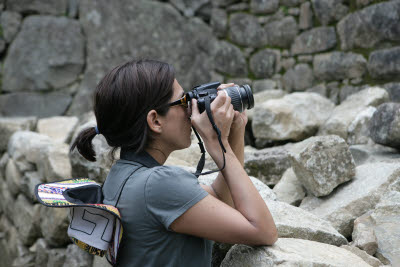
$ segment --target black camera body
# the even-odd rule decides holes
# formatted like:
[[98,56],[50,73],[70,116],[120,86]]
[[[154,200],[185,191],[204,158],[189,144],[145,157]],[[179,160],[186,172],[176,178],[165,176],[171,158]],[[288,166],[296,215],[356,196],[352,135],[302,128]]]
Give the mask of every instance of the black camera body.
[[245,85],[241,86],[237,85],[220,90],[216,89],[222,84],[218,82],[213,82],[211,83],[203,84],[195,87],[190,91],[187,94],[188,101],[191,101],[191,99],[196,99],[198,103],[198,108],[200,113],[204,112],[205,108],[205,97],[209,96],[211,103],[217,96],[217,91],[225,91],[231,99],[231,103],[236,111],[242,112],[246,109],[250,109],[254,107],[254,99],[252,91],[249,85]]

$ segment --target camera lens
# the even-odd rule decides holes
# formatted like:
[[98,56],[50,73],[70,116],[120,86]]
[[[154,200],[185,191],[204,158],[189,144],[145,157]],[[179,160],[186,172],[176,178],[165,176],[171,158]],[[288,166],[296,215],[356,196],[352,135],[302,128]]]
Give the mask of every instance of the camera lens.
[[235,111],[243,112],[246,109],[250,109],[254,107],[254,99],[252,91],[249,85],[245,85],[241,86],[235,85],[236,86],[226,88],[224,89],[231,98],[231,102]]

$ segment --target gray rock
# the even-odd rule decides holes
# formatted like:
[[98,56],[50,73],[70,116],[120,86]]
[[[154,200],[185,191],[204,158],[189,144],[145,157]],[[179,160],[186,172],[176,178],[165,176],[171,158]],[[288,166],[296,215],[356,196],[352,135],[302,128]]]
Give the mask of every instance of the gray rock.
[[354,228],[352,234],[352,239],[353,241],[351,245],[355,247],[359,248],[364,251],[368,254],[370,255],[374,255],[375,254],[378,247],[377,239],[375,233],[374,229],[370,227],[365,223],[369,216],[370,212],[367,213],[357,218],[354,222]]
[[267,90],[275,89],[277,84],[276,83],[275,81],[268,79],[264,79],[262,80],[254,80],[252,88],[253,94],[256,93]]
[[[327,220],[332,223],[333,227],[346,237],[350,236],[353,230],[353,221],[363,214],[373,209],[387,188],[400,174],[400,166],[397,161],[396,163],[378,163],[366,164],[356,167],[356,177],[351,181],[337,188],[328,196],[323,199],[318,207],[310,210],[310,212],[323,219]],[[303,203],[299,207],[308,210]]]
[[246,153],[245,158],[244,168],[248,174],[258,178],[263,182],[268,185],[274,185],[278,183],[282,176],[285,171],[290,167],[290,163],[287,150],[285,147],[275,147],[273,148],[267,148]]
[[28,245],[29,246],[33,244],[36,239],[40,234],[38,226],[39,220],[39,204],[33,206],[23,194],[19,194],[15,202],[14,206],[13,211],[10,215],[11,218],[19,233],[20,238],[24,245]]
[[63,265],[63,267],[80,267],[91,266],[93,261],[93,256],[85,251],[81,249],[76,245],[75,244],[71,244],[67,246],[66,254],[67,256]]
[[375,107],[388,100],[388,93],[384,89],[377,87],[370,87],[346,98],[346,100],[339,105],[335,107],[331,115],[324,123],[321,127],[318,134],[323,135],[333,134],[338,135],[344,139],[347,140],[348,128],[349,126],[354,120],[359,113],[369,106]]
[[38,90],[46,90],[63,87],[75,81],[83,69],[84,61],[84,39],[78,21],[72,20],[65,17],[39,16],[30,16],[24,20],[20,31],[11,45],[8,51],[4,64],[4,69],[3,90],[7,91]]
[[7,10],[13,11],[26,14],[36,13],[45,14],[60,15],[64,15],[66,11],[67,7],[67,0],[48,1],[46,0],[7,0]]
[[93,263],[92,267],[109,267],[110,265],[106,259],[105,257],[95,257],[94,256]]
[[45,118],[38,120],[37,127],[37,132],[48,136],[56,142],[65,143],[69,143],[69,142],[74,131],[78,124],[78,118],[76,117],[57,116],[55,117]]
[[179,10],[186,16],[194,16],[195,13],[200,7],[209,2],[209,0],[171,0],[170,2]]
[[278,231],[279,238],[298,238],[330,244],[338,246],[338,245],[347,244],[347,240],[332,227],[329,222],[325,221],[306,211],[283,202],[275,201],[270,201],[266,203],[271,213]]
[[292,43],[298,32],[296,20],[291,16],[287,16],[280,20],[273,21],[265,25],[265,33],[267,36],[268,43],[267,44],[271,46],[275,46],[285,48],[289,48]]
[[[368,64],[368,70],[370,74],[373,78],[380,79],[393,79],[399,76],[400,70],[400,47],[395,47],[393,48],[380,50],[372,52],[369,57]],[[399,10],[400,13],[400,7]],[[399,19],[400,21],[400,16]],[[400,32],[400,27],[399,30]]]
[[306,30],[312,27],[313,25],[313,13],[312,11],[310,2],[306,2],[301,4],[300,10],[299,25],[299,29],[304,30]]
[[310,68],[308,64],[297,64],[294,68],[290,69],[285,73],[283,77],[282,82],[284,89],[290,92],[293,91],[303,91],[311,87],[313,83],[314,79],[313,72],[311,68]]
[[369,255],[364,251],[360,250],[359,248],[346,245],[342,245],[341,248],[343,248],[353,253],[363,259],[365,262],[374,267],[378,267],[383,265],[378,259]]
[[7,185],[10,191],[10,192],[14,197],[19,193],[22,179],[20,171],[17,168],[13,160],[10,158],[8,161],[5,171],[5,176]]
[[34,132],[24,131],[19,131],[11,136],[8,147],[8,153],[15,161],[24,160],[36,164],[40,175],[46,179],[46,181],[54,181],[64,179],[71,177],[71,164],[68,156],[69,150],[69,146],[66,144],[53,142],[49,137]]
[[382,263],[394,266],[398,265],[400,262],[400,241],[398,237],[400,231],[398,222],[400,217],[400,191],[389,191],[383,195],[380,201],[374,210],[364,216],[359,220],[359,224],[363,224],[367,228],[374,232],[377,239],[378,247],[375,254]]
[[4,238],[0,238],[0,250],[2,254],[2,267],[6,267],[11,266],[13,261],[18,255],[18,247],[21,247],[21,242],[19,239],[18,233],[16,229],[12,224],[6,217],[7,216],[1,216],[0,224],[0,228],[4,230],[1,231],[4,232]]
[[348,96],[358,92],[370,86],[367,86],[364,88],[360,86],[356,86],[346,85],[341,87],[339,95],[339,102],[341,103],[345,101]]
[[389,98],[391,102],[400,102],[400,83],[388,83],[383,85],[383,88],[387,90],[389,94]]
[[337,186],[350,180],[355,176],[355,164],[346,142],[340,137],[332,135],[333,136],[312,137],[294,145],[290,151],[289,156],[294,173],[301,183],[307,190],[310,193],[317,197],[329,195]]
[[377,143],[396,148],[400,150],[400,103],[384,103],[378,107],[376,111],[373,115],[370,124],[370,135],[373,140]]
[[291,51],[293,55],[304,54],[311,54],[328,50],[336,46],[337,41],[336,40],[336,35],[334,27],[317,27],[302,33],[295,38],[294,42],[291,47]]
[[37,200],[35,193],[35,188],[37,184],[42,183],[45,181],[44,177],[39,174],[38,172],[33,171],[29,171],[24,173],[24,175],[21,180],[21,185],[20,189],[23,194],[28,198],[30,202],[34,203],[38,201]]
[[[287,93],[282,90],[265,90],[254,94],[255,104],[256,106],[261,105],[265,102],[272,99],[278,99],[283,97]],[[248,119],[250,123],[253,119],[254,113],[254,109],[251,109],[246,111],[248,118]]]
[[348,130],[348,135],[347,142],[349,145],[362,144],[372,144],[374,143],[370,137],[369,123],[376,109],[375,107],[369,107],[359,113],[355,118],[353,122],[349,125]]
[[50,249],[48,252],[48,261],[47,265],[48,267],[52,266],[57,267],[63,267],[65,260],[67,256],[66,253],[66,249],[62,248],[57,248],[53,249]]
[[345,17],[337,24],[337,28],[342,50],[347,50],[359,47],[360,48],[369,48],[376,47],[377,44],[383,41],[396,41],[400,40],[400,25],[398,22],[400,19],[400,1],[387,1],[389,2],[380,3],[372,5],[361,10],[350,14]]
[[12,41],[19,30],[20,24],[21,24],[22,16],[18,13],[10,11],[6,11],[1,13],[1,24],[3,36],[6,42],[9,43]]
[[306,92],[317,93],[321,95],[321,96],[328,97],[329,94],[328,89],[325,84],[326,83],[321,83],[306,90]]
[[49,246],[54,247],[61,247],[66,245],[71,242],[69,236],[67,235],[67,231],[69,223],[68,214],[69,216],[69,209],[63,208],[51,208],[38,204],[40,207],[40,217],[43,218],[40,223],[40,228],[43,236]]
[[79,115],[92,109],[92,93],[98,82],[112,67],[129,60],[140,58],[155,58],[173,64],[179,81],[183,88],[190,88],[194,85],[203,83],[210,80],[210,73],[214,70],[215,46],[217,41],[210,27],[198,18],[185,18],[174,8],[169,4],[161,4],[156,1],[138,0],[125,2],[101,0],[97,1],[84,0],[79,2],[79,19],[86,36],[86,51],[87,51],[85,72],[82,82],[69,111],[68,115]]
[[301,1],[302,0],[280,0],[280,5],[286,6],[289,7],[293,7],[298,6]]
[[361,55],[353,53],[335,52],[330,53],[322,54],[314,56],[313,67],[315,76],[322,80],[339,80],[357,78],[361,78],[365,74],[367,67],[367,62],[365,58]]
[[226,10],[229,12],[230,12],[247,11],[249,8],[249,4],[247,3],[238,3],[228,6]]
[[348,12],[349,8],[345,5],[343,4],[343,0],[312,0],[313,8],[316,16],[320,23],[325,26],[331,24],[331,23],[339,20],[345,16]]
[[237,245],[233,246],[222,263],[220,267],[259,266],[279,266],[283,263],[287,266],[324,266],[328,267],[345,266],[369,267],[370,266],[357,256],[347,250],[331,245],[313,241],[291,238],[280,238],[273,246],[251,247],[244,245]]
[[6,184],[2,178],[0,185],[0,211],[4,212],[5,214],[9,214],[8,216],[13,213],[15,203],[15,199],[12,195],[7,185],[7,182]]
[[292,68],[293,68],[296,63],[296,60],[293,58],[286,58],[282,59],[280,64],[282,68],[286,71]]
[[35,266],[46,266],[48,261],[48,253],[49,249],[46,242],[43,238],[39,238],[34,245],[36,254],[35,261]]
[[289,15],[298,16],[299,16],[300,10],[298,7],[291,7],[293,8],[289,8],[287,12]]
[[313,61],[313,56],[311,55],[301,55],[296,58],[298,58],[298,62],[303,63],[312,63]]
[[279,0],[251,0],[250,5],[250,9],[252,13],[257,14],[263,14],[274,13],[279,7]]
[[400,155],[396,149],[376,144],[372,145],[354,145],[350,146],[350,150],[357,166],[367,163],[382,162],[398,162],[400,159]]
[[272,77],[272,76],[278,68],[280,60],[280,54],[279,50],[265,49],[258,52],[251,57],[250,62],[250,68],[251,70],[257,78],[268,78]]
[[211,23],[210,21],[211,27],[212,27],[214,32],[218,37],[222,37],[226,36],[227,31],[228,17],[226,11],[222,9],[217,8],[213,8],[212,10],[211,17]]
[[0,117],[0,151],[3,151],[7,149],[8,141],[12,134],[17,131],[26,130],[33,130],[36,126],[36,118],[34,117],[16,118],[12,118]]
[[211,1],[213,6],[219,6],[224,7],[233,3],[237,1],[235,0],[213,0]]
[[315,134],[319,128],[331,114],[335,105],[324,97],[316,93],[301,93],[294,93],[287,95],[280,99],[272,99],[254,108],[254,114],[252,124],[253,133],[256,138],[267,140],[291,140],[300,141]]
[[239,48],[225,41],[221,41],[217,50],[215,61],[217,70],[231,75],[238,76],[247,76],[247,69],[246,60]]
[[303,187],[301,183],[297,178],[292,168],[288,168],[285,172],[279,182],[274,186],[273,190],[276,195],[278,200],[295,206],[299,206],[300,202],[306,196],[306,191]]
[[79,6],[79,0],[68,0],[68,5],[67,9],[68,17],[72,18],[76,18],[78,16]]
[[261,26],[258,22],[257,17],[248,14],[242,13],[236,13],[230,16],[229,25],[229,33],[230,37],[233,42],[242,46],[254,47],[256,48],[264,46],[267,42],[267,36],[265,32]]

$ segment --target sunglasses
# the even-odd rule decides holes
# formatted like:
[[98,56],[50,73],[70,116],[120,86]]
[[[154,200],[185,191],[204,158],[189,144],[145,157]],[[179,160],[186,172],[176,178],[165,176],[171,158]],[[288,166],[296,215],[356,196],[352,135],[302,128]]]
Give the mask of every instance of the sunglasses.
[[186,107],[184,108],[188,108],[188,100],[187,95],[186,93],[183,97],[175,101],[168,104],[170,106],[176,106],[180,105]]

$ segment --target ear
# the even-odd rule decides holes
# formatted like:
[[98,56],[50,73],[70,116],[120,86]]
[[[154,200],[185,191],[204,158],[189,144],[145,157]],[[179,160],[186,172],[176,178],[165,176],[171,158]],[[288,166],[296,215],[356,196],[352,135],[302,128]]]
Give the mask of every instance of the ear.
[[162,124],[160,118],[160,117],[156,111],[154,110],[152,110],[148,112],[147,117],[147,123],[152,132],[160,134],[162,133]]

